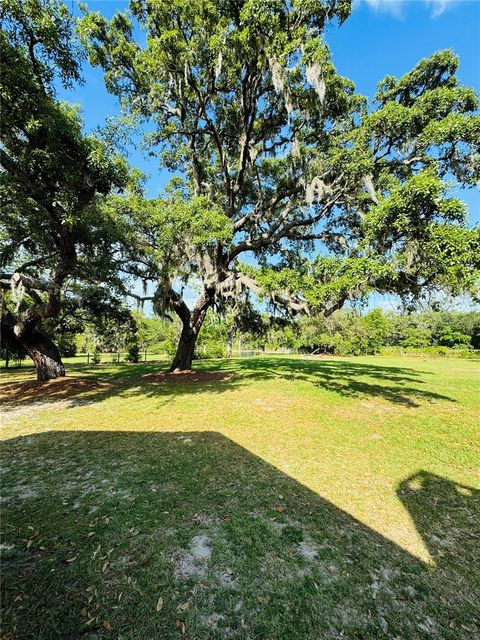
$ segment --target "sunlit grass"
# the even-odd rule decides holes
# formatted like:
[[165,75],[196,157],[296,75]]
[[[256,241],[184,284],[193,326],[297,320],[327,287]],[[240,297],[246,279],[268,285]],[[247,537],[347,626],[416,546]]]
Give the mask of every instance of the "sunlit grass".
[[[327,359],[272,357],[198,363],[197,369],[225,371],[224,378],[199,380],[195,383],[161,382],[147,378],[164,364],[74,366],[68,375],[101,380],[95,385],[47,386],[40,395],[27,390],[6,402],[2,428],[5,463],[4,489],[6,522],[5,543],[10,544],[8,620],[24,632],[19,637],[66,637],[86,624],[102,635],[114,628],[118,637],[143,638],[161,631],[161,638],[181,636],[184,623],[186,638],[330,638],[343,637],[466,638],[472,631],[474,608],[471,562],[479,560],[468,553],[478,477],[479,362],[390,358]],[[49,604],[50,620],[38,636],[33,632],[40,595],[37,587],[57,565],[71,577],[74,592],[90,597],[85,580],[95,584],[101,615],[67,604],[69,632],[62,632],[60,584],[57,604]],[[129,628],[127,604],[113,603],[123,588],[135,606],[148,597],[140,634]],[[99,572],[94,542],[102,540],[101,554],[134,554],[133,564]],[[186,576],[180,569],[194,553],[191,547],[194,536],[206,536],[207,560]],[[18,575],[34,548],[40,557],[25,578],[32,592],[26,600],[10,601],[24,589]],[[30,375],[25,370],[4,376],[4,394]],[[151,602],[160,591],[166,603],[160,613]],[[377,575],[384,569],[396,576],[387,586]],[[27,550],[29,525],[37,532]],[[343,600],[347,614],[343,622],[338,606]],[[134,575],[137,591],[123,582]],[[375,579],[382,595],[371,596]],[[338,571],[342,578],[335,586],[331,577]],[[463,605],[449,591],[462,593]],[[439,548],[432,535],[446,540]],[[70,552],[79,558],[66,564]],[[81,560],[80,577],[73,570]],[[61,538],[51,547],[53,533]],[[416,595],[408,596],[408,583]]]

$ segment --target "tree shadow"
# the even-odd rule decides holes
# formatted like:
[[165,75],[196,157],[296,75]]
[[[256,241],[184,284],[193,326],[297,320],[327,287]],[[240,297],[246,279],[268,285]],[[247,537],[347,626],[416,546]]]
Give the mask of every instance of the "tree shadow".
[[34,380],[9,381],[2,384],[0,392],[0,407],[6,415],[22,414],[22,408],[40,408],[49,404],[56,404],[63,409],[98,403],[111,397],[132,398],[140,396],[157,398],[164,404],[181,395],[208,393],[221,394],[239,386],[243,382],[239,377],[229,371],[202,371],[179,375],[160,373],[154,365],[149,364],[135,367],[119,366],[120,371],[113,371],[88,368],[73,369],[86,377],[79,377],[70,373],[67,377],[41,383]]
[[78,397],[87,395],[93,393],[101,393],[109,390],[112,386],[107,382],[93,378],[65,377],[42,382],[27,380],[3,383],[0,390],[0,398],[6,405],[13,404],[20,402],[26,402],[43,401],[47,400],[54,401],[64,400],[73,397]]
[[437,564],[430,567],[280,471],[218,433],[53,432],[9,440],[2,446],[4,515],[2,555],[4,637],[28,639],[76,638],[251,639],[307,640],[344,638],[362,640],[377,638],[468,640],[479,636],[479,574],[474,571],[478,562],[479,492],[423,471],[399,485],[398,493]]
[[[432,373],[403,367],[368,364],[349,360],[319,358],[305,359],[275,357],[257,359],[246,365],[247,370],[253,370],[253,374],[247,371],[247,375],[260,378],[276,378],[295,381],[301,380],[310,382],[316,386],[344,397],[376,397],[391,403],[411,407],[419,407],[419,400],[428,401],[444,400],[453,401],[450,397],[414,386],[426,384],[419,375],[430,375]],[[380,384],[366,380],[363,378],[373,378],[381,383]],[[244,368],[239,360],[239,370]]]
[[420,402],[456,401],[450,397],[421,387],[426,384],[422,377],[431,373],[403,367],[368,364],[349,360],[274,357],[199,362],[193,376],[167,377],[160,375],[158,362],[134,365],[111,365],[101,368],[83,366],[73,370],[88,376],[98,376],[99,388],[90,387],[86,381],[83,388],[75,383],[78,378],[71,377],[62,385],[45,386],[43,392],[23,392],[23,387],[34,383],[8,383],[4,385],[3,403],[7,405],[17,405],[31,402],[33,395],[41,395],[42,402],[49,402],[70,399],[71,406],[76,406],[75,399],[79,399],[82,403],[93,403],[113,396],[134,397],[138,395],[157,398],[166,404],[177,396],[206,393],[221,394],[258,381],[279,380],[306,382],[342,397],[359,398],[376,398],[392,404],[413,408],[420,406]]

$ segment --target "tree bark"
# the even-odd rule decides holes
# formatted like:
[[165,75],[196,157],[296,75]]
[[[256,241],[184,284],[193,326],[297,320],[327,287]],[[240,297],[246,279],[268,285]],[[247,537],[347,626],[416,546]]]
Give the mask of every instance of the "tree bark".
[[231,358],[232,356],[233,351],[234,333],[234,329],[232,328],[228,330],[227,335],[227,358]]
[[192,369],[192,362],[193,362],[195,346],[198,335],[192,328],[187,326],[183,328],[180,337],[175,356],[171,366],[168,372],[184,371],[188,371]]
[[213,304],[215,292],[213,288],[206,287],[196,303],[192,313],[188,308],[183,301],[177,296],[174,306],[175,311],[182,321],[182,330],[174,359],[169,369],[169,372],[191,371],[196,342],[207,313],[209,307]]
[[37,381],[45,381],[65,376],[65,369],[58,348],[52,340],[45,334],[38,330],[34,330],[31,334],[17,338],[19,342],[33,361],[36,367],[37,377]]
[[18,350],[26,352],[35,364],[38,381],[45,381],[59,377],[65,376],[65,369],[58,348],[48,335],[36,328],[28,328],[22,323],[18,323],[12,312],[6,311],[2,314],[0,325],[1,327],[0,333],[2,346],[11,347],[12,350]]

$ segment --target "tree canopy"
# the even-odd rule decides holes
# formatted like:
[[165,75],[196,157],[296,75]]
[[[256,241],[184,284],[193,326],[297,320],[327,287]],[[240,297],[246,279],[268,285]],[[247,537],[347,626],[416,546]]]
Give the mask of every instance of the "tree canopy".
[[3,337],[19,342],[36,363],[39,380],[65,374],[56,345],[39,329],[41,321],[59,316],[66,289],[70,292],[70,307],[75,295],[78,304],[98,299],[99,291],[118,279],[111,249],[121,238],[118,223],[103,198],[112,191],[124,189],[129,181],[129,170],[125,160],[111,151],[106,143],[96,135],[85,135],[77,108],[55,98],[55,82],[68,86],[80,80],[81,47],[76,42],[73,20],[65,4],[57,0],[6,0],[1,7],[2,27],[0,42],[2,62],[1,88],[2,110],[2,148],[0,152],[2,169],[2,205],[0,261],[1,268]]
[[[183,321],[183,333],[173,368],[189,368],[196,337],[209,306],[238,300],[250,290],[288,311],[332,313],[349,299],[376,291],[418,295],[426,287],[437,286],[456,291],[477,288],[479,233],[466,227],[464,204],[450,195],[450,182],[470,186],[478,179],[480,127],[475,91],[459,85],[456,75],[458,60],[451,51],[436,52],[400,79],[389,76],[380,82],[372,105],[355,92],[353,83],[336,73],[323,33],[327,20],[348,18],[349,2],[199,2],[132,0],[129,11],[115,15],[110,21],[98,13],[86,14],[80,30],[92,63],[104,68],[107,90],[118,96],[126,112],[150,124],[147,142],[162,164],[176,174],[165,196],[137,209],[144,261],[141,276],[157,280],[156,307],[163,312],[171,308]],[[193,278],[202,284],[199,297],[192,312],[186,305],[177,284]],[[137,27],[146,33],[145,43],[138,40]]]

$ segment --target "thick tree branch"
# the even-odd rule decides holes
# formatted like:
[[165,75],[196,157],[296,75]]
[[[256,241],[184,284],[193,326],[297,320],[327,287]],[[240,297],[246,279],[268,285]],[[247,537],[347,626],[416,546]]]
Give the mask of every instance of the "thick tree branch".
[[[33,330],[38,323],[43,319],[57,316],[60,310],[61,287],[56,281],[49,282],[18,273],[14,273],[11,278],[11,282],[15,288],[22,285],[26,293],[30,296],[34,303],[34,305],[28,308],[17,321],[14,330],[16,336],[20,338]],[[48,293],[47,301],[45,303],[37,292],[39,290]]]
[[[320,212],[314,215],[291,221],[290,223],[284,224],[292,212],[299,204],[295,202],[291,202],[287,204],[282,214],[274,225],[269,229],[256,238],[242,242],[231,250],[228,257],[229,263],[241,254],[248,251],[257,250],[269,245],[273,245],[283,239],[291,237],[292,230],[302,227],[304,228],[313,226],[329,213],[341,197],[343,192],[338,192],[335,196],[330,199],[322,208]],[[295,235],[295,239],[300,240],[307,240],[312,239],[311,234],[307,232],[304,237],[300,234]]]

